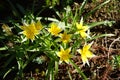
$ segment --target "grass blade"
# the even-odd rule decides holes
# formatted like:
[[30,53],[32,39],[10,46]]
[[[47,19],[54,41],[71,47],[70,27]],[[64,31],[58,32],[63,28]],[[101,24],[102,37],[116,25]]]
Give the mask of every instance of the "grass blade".
[[84,0],[81,6],[80,7],[79,12],[79,16],[81,16],[83,11],[84,7],[88,0]]
[[75,70],[76,68],[78,72],[83,78],[83,80],[88,80],[86,76],[84,74],[77,66],[71,59],[70,62],[75,68]]
[[103,6],[110,2],[110,0],[108,0],[99,5],[95,8],[89,12],[84,16],[84,20],[85,19],[97,10],[101,8]]

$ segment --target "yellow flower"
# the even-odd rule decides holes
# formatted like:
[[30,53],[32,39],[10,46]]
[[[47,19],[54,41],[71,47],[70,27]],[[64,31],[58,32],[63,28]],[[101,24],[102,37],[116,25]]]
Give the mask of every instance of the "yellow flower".
[[71,34],[67,34],[65,31],[63,34],[60,34],[61,40],[63,43],[68,43],[66,42],[70,41]]
[[78,49],[77,51],[81,54],[81,58],[83,62],[83,64],[84,66],[86,62],[89,66],[89,64],[88,59],[86,58],[91,58],[95,56],[89,49],[90,49],[91,45],[92,44],[87,44],[89,45],[84,45],[83,49]]
[[60,52],[57,52],[57,56],[60,57],[60,63],[64,61],[67,63],[69,63],[69,58],[71,58],[71,55],[69,54],[71,50],[71,48],[69,48],[65,50],[64,51],[63,47],[61,47]]
[[24,30],[23,33],[28,39],[34,40],[36,35],[40,33],[39,32],[36,28],[34,23],[32,22],[30,25],[26,26],[27,25],[21,26],[21,29]]
[[54,23],[52,23],[51,26],[52,27],[47,30],[53,35],[57,36],[59,32],[60,33],[62,31],[60,27],[58,27],[58,25]]
[[82,38],[86,38],[87,36],[86,30],[87,31],[88,30],[88,26],[83,26],[83,17],[80,22],[80,24],[78,23],[76,23],[76,28],[77,26],[78,31],[80,34]]
[[37,21],[37,23],[35,23],[35,26],[37,30],[41,30],[43,27],[40,21]]

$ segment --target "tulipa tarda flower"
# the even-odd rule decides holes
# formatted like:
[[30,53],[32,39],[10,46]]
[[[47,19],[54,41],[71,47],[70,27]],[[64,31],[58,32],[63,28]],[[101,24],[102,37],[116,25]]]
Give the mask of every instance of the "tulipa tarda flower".
[[48,30],[52,35],[57,36],[58,34],[59,33],[63,30],[59,27],[58,26],[56,23],[51,23],[51,27],[50,25],[51,29],[50,27]]
[[62,46],[59,52],[57,52],[57,56],[60,57],[60,62],[61,64],[64,60],[66,63],[69,63],[69,59],[71,58],[71,55],[69,54],[71,50],[71,48],[69,48],[65,50],[63,48]]
[[70,41],[71,34],[67,34],[65,31],[63,34],[60,34],[61,40],[63,43],[66,43]]
[[76,26],[78,30],[77,32],[81,35],[82,38],[86,38],[87,36],[86,30],[87,31],[88,30],[88,26],[83,26],[83,19],[82,17],[80,23],[76,23]]
[[34,40],[36,35],[37,35],[39,34],[39,30],[43,29],[42,28],[42,26],[39,20],[37,23],[32,22],[31,24],[27,25],[20,26],[22,27],[20,28],[24,31],[22,32],[27,38],[28,39]]
[[81,58],[83,62],[83,64],[84,66],[86,62],[87,63],[89,67],[89,63],[87,58],[91,58],[95,56],[89,49],[90,49],[91,45],[92,44],[87,44],[89,45],[84,45],[83,49],[78,49],[77,51],[81,54]]

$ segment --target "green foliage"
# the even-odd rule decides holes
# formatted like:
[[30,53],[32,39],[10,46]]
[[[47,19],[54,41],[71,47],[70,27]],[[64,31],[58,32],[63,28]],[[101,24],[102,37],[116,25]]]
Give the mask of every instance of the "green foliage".
[[[61,59],[66,62],[66,58],[67,57],[63,58],[62,57],[66,56],[64,54],[65,50],[69,48],[71,50],[69,54],[70,54],[69,64],[70,64],[74,67],[84,80],[88,80],[87,77],[80,68],[76,65],[72,59],[72,56],[74,56],[77,51],[78,48],[82,47],[87,44],[100,37],[109,36],[115,36],[112,34],[106,34],[96,35],[92,35],[92,32],[89,30],[96,26],[102,25],[106,25],[110,26],[114,23],[116,22],[112,21],[105,21],[90,23],[84,23],[85,20],[92,14],[97,10],[108,3],[109,3],[110,0],[108,0],[104,2],[83,16],[82,15],[84,12],[85,5],[86,5],[88,0],[84,0],[80,7],[75,7],[75,11],[72,11],[72,9],[68,4],[62,12],[55,10],[54,6],[56,6],[56,4],[60,4],[60,0],[46,0],[46,6],[53,7],[50,9],[54,9],[57,16],[59,16],[60,20],[57,19],[52,17],[46,17],[48,18],[43,17],[34,15],[34,10],[30,11],[29,13],[25,13],[25,11],[23,7],[19,4],[18,3],[16,8],[9,0],[7,0],[11,6],[12,10],[14,16],[20,16],[19,11],[18,13],[17,8],[21,11],[24,15],[24,16],[20,22],[18,23],[19,22],[10,21],[15,24],[13,24],[14,28],[17,28],[18,31],[17,34],[7,35],[0,35],[0,39],[3,41],[5,39],[1,38],[4,36],[4,38],[8,38],[8,40],[6,40],[12,44],[13,45],[9,46],[6,44],[5,44],[1,47],[0,48],[1,53],[0,54],[0,60],[4,60],[4,58],[6,59],[5,62],[2,62],[2,67],[0,67],[4,70],[0,70],[0,77],[1,75],[4,80],[11,72],[16,71],[16,75],[13,76],[15,76],[14,79],[24,79],[24,71],[27,66],[33,62],[44,66],[44,61],[47,65],[47,70],[46,68],[45,78],[46,80],[50,79],[51,80],[55,80],[55,75],[59,76],[57,74],[59,70],[59,64],[58,64]],[[66,33],[71,35],[70,40],[67,40],[67,42],[65,44],[62,40],[60,35],[64,33],[62,32],[66,32]],[[52,22],[56,24],[57,25],[53,25],[54,27],[58,26],[61,30],[62,31],[58,32],[58,36],[56,35],[51,34],[53,33],[57,33],[57,30],[55,30],[56,28],[51,29],[52,25],[48,23],[50,22]],[[36,24],[37,26],[37,21],[41,21],[43,28],[40,30],[37,29]],[[73,0],[67,0],[64,2],[61,3],[64,5],[74,2]],[[119,62],[117,63],[120,67],[119,60],[120,62],[120,56],[118,56],[115,58],[115,62]],[[80,26],[81,25],[78,29],[78,27],[76,27],[77,22]],[[36,38],[35,39],[31,39],[30,37],[32,36]],[[42,22],[42,21],[46,22],[47,20],[48,22],[47,24]],[[89,36],[82,37],[82,35],[87,35]],[[61,46],[62,46],[63,50],[60,51]],[[87,28],[87,30],[83,28],[83,27]],[[3,28],[3,30],[6,30],[6,28]],[[65,39],[67,39],[63,37],[63,41]],[[30,26],[32,29],[32,30],[29,28]],[[58,52],[60,55],[60,56],[57,54]],[[62,64],[67,64],[63,62]],[[7,26],[8,28],[10,27],[8,26]],[[43,56],[44,54],[45,56],[45,57]],[[14,63],[14,64],[11,63],[15,62]],[[22,22],[22,27],[21,25]],[[82,30],[81,28],[82,25]],[[63,56],[61,57],[62,54]],[[10,64],[10,68],[9,66]]]

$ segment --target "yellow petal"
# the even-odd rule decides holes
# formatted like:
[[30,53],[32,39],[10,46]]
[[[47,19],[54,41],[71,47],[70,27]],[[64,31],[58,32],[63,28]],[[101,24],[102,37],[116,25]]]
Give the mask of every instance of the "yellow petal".
[[82,29],[83,31],[87,31],[88,29],[88,27],[87,26],[83,26]]
[[62,52],[58,52],[56,53],[59,58],[61,54],[61,53]]
[[40,21],[37,21],[37,23],[35,23],[35,26],[37,30],[41,30],[43,27]]
[[52,27],[47,30],[53,35],[57,36],[59,32],[60,33],[61,32],[61,28],[58,27],[57,24],[53,23],[52,22],[51,26]]
[[83,50],[85,52],[90,49],[91,45],[84,45]]
[[61,62],[64,61],[67,63],[69,62],[69,58],[72,56],[69,54],[71,50],[71,48],[69,48],[65,50],[61,47],[61,48],[60,52],[57,52],[57,56],[61,58],[60,59]]
[[69,59],[66,59],[65,61],[68,65],[69,63]]
[[80,49],[77,50],[81,55],[82,51],[81,49]]
[[31,23],[29,26],[29,30],[35,35],[39,34],[39,32],[36,28],[34,23]]
[[87,50],[86,55],[89,59],[90,58],[94,56],[92,52],[88,51]]
[[62,42],[67,43],[69,40],[70,42],[70,39],[71,35],[66,33],[65,31],[63,34],[60,34],[61,40]]
[[88,60],[85,54],[83,54],[82,53],[81,58],[83,62],[84,65],[87,61],[88,63]]
[[20,27],[22,30],[26,30],[27,28],[27,26],[23,25],[24,26],[20,26]]
[[87,34],[83,31],[80,31],[80,34],[82,38],[86,38]]
[[35,27],[35,23],[32,22],[30,25],[26,26],[25,25],[20,27],[22,28],[20,29],[24,30],[23,33],[28,39],[34,40],[36,35],[40,33],[39,32]]
[[78,30],[82,28],[83,25],[81,24],[76,23],[76,26]]
[[34,40],[35,36],[34,38],[34,34],[33,34],[28,31],[23,31],[23,34],[29,39]]
[[66,54],[69,54],[71,50],[71,48],[69,48],[65,50]]

